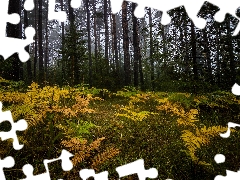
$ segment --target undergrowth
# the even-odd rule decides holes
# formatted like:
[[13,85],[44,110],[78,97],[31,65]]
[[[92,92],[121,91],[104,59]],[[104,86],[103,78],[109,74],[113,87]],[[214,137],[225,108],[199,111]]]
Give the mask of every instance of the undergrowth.
[[[55,178],[79,179],[79,171],[83,168],[94,168],[97,172],[109,171],[109,179],[119,178],[114,168],[144,158],[146,169],[153,167],[158,169],[158,179],[165,179],[170,178],[175,180],[186,179],[212,179],[219,174],[224,175],[226,169],[237,171],[239,167],[239,148],[238,143],[239,133],[237,128],[231,131],[231,136],[227,139],[220,138],[219,134],[226,132],[228,121],[239,123],[239,99],[230,93],[221,91],[204,94],[153,92],[144,92],[128,87],[117,92],[113,93],[105,89],[88,88],[83,86],[70,87],[46,86],[41,88],[38,84],[33,83],[26,89],[23,84],[8,81],[0,78],[0,99],[3,103],[4,110],[11,110],[14,120],[25,119],[28,123],[28,129],[23,132],[18,132],[19,142],[25,145],[21,151],[15,151],[10,140],[0,142],[0,157],[13,156],[16,162],[14,169],[5,171],[7,178],[17,177],[24,178],[21,168],[25,164],[29,163],[33,165],[35,174],[44,173],[43,159],[51,159],[58,156],[63,148],[75,155],[72,159],[74,169],[68,172],[62,172],[61,167],[58,163],[51,165],[51,176]],[[216,164],[213,157],[218,153],[225,154],[227,161],[222,164]],[[8,131],[8,124],[1,123],[0,131]],[[121,179],[137,179],[135,175]]]

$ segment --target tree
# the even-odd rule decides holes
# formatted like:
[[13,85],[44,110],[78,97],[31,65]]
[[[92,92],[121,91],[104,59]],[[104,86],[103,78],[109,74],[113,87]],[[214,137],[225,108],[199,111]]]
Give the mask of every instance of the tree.
[[233,41],[231,33],[232,33],[231,26],[231,20],[229,16],[228,16],[226,20],[227,37],[227,44],[228,54],[228,58],[230,62],[230,71],[231,73],[230,78],[230,82],[229,82],[232,86],[235,83],[236,79],[236,70],[235,61],[233,45]]
[[149,19],[150,35],[149,33],[150,39],[150,58],[149,56],[150,60],[150,64],[151,70],[150,69],[151,79],[151,84],[153,92],[155,90],[154,75],[154,66],[153,51],[153,33],[152,26],[153,28],[152,19],[152,12],[150,7],[148,10]]
[[139,83],[137,82],[139,81],[138,79],[139,75],[138,77],[139,71],[139,61],[141,58],[139,43],[138,28],[138,23],[137,19],[134,15],[135,7],[136,9],[136,5],[134,2],[132,5],[132,13],[133,29],[133,39],[134,55],[134,71],[133,69],[134,73],[134,86],[137,87],[138,87]]
[[69,17],[70,25],[70,35],[72,43],[72,44],[71,48],[73,49],[73,53],[70,54],[71,68],[71,85],[75,85],[79,83],[79,79],[78,56],[76,55],[77,47],[76,49],[77,44],[76,39],[77,41],[77,36],[76,27],[74,21],[75,23],[75,16],[73,10],[73,9],[70,4],[71,0],[68,0]]
[[87,25],[88,41],[88,53],[89,69],[89,86],[92,87],[92,64],[91,49],[91,37],[90,22],[90,13],[89,4],[89,0],[86,0],[85,4],[87,13]]
[[108,76],[109,70],[109,59],[108,55],[109,47],[109,34],[108,23],[109,25],[108,18],[108,0],[104,0],[104,18],[105,34],[105,64],[106,68],[105,71]]
[[129,42],[128,31],[128,27],[127,10],[127,1],[124,1],[122,5],[122,21],[123,37],[123,43],[124,59],[124,66],[125,84],[123,85],[128,86],[131,84],[130,64],[130,60],[129,49]]
[[116,81],[117,83],[115,84],[119,84],[120,80],[120,66],[118,52],[119,54],[118,49],[118,45],[117,40],[118,42],[117,30],[116,19],[116,15],[114,14],[112,14],[112,18],[113,22],[112,24],[113,32],[112,30],[113,36],[113,44],[114,56],[116,67]]
[[43,58],[43,35],[42,22],[43,24],[42,17],[43,16],[42,9],[42,1],[38,1],[39,8],[38,11],[38,43],[39,55],[38,53],[39,61],[39,83],[42,84],[44,80],[44,75]]
[[[32,73],[31,60],[28,60],[27,63],[27,83],[30,84],[31,84],[32,80]],[[28,14],[26,10],[24,10],[24,28],[25,28],[29,26],[28,19]],[[25,49],[28,53],[29,51],[29,47],[28,45]]]
[[[11,80],[18,81],[20,80],[20,70],[19,68],[20,62],[17,52],[10,57],[12,60],[12,69],[10,75],[11,73]],[[7,34],[8,37],[19,38],[19,35],[20,37],[22,33],[19,25],[16,25],[8,23],[6,28]],[[10,14],[15,13],[19,13],[21,10],[20,4],[20,0],[9,0],[9,6],[8,13]]]
[[[64,32],[65,25],[64,27],[64,22],[61,22],[61,32],[62,46],[61,50],[63,51],[64,49],[65,43],[64,45],[65,39],[65,34],[64,36],[65,30]],[[65,59],[64,54],[62,54],[62,84],[64,83],[65,79],[65,64],[63,60]],[[61,11],[64,11],[64,7],[63,0],[61,0],[60,3],[61,7]]]
[[192,54],[191,52],[192,56],[193,72],[194,76],[194,80],[197,81],[198,79],[197,63],[196,56],[196,39],[195,28],[193,23],[191,20],[191,44],[192,48],[191,46],[192,50],[191,48]]

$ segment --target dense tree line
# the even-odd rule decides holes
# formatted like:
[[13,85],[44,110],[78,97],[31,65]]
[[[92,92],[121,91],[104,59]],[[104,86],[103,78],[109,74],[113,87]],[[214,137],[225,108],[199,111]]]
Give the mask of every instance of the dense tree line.
[[133,86],[142,90],[177,91],[189,91],[196,92],[200,90],[209,91],[220,89],[228,90],[234,83],[239,81],[239,47],[240,43],[239,36],[231,36],[238,23],[237,19],[228,14],[222,23],[214,22],[214,14],[218,11],[217,7],[206,2],[198,15],[207,20],[207,26],[203,29],[197,29],[182,6],[170,11],[172,22],[166,26],[160,24],[162,13],[154,9],[146,8],[144,18],[139,19],[134,16],[136,4],[124,1],[121,12],[111,15],[111,5],[109,0],[83,0],[82,5],[79,9],[74,9],[70,6],[71,0],[59,0],[56,4],[56,11],[66,11],[69,19],[65,22],[47,21],[48,12],[47,1],[35,1],[35,10],[28,12],[23,9],[24,0],[9,0],[9,13],[19,13],[21,17],[21,23],[15,25],[7,24],[7,36],[11,37],[24,38],[24,28],[31,25],[36,29],[35,42],[26,48],[32,58],[26,63],[20,63],[17,53],[7,60],[0,60],[0,76],[13,80],[22,80],[29,84],[34,81],[42,85],[49,84],[69,85],[73,86],[81,84],[91,87],[105,88],[116,90],[125,86]]

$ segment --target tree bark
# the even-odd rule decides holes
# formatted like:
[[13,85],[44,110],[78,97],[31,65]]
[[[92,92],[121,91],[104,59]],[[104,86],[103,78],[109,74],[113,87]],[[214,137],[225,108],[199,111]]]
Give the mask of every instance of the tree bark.
[[207,72],[208,76],[207,78],[208,82],[212,83],[213,82],[212,71],[211,59],[209,47],[209,44],[206,30],[203,30],[204,42],[204,50],[206,54],[205,58],[207,59]]
[[86,0],[86,4],[87,18],[87,24],[88,40],[88,53],[89,69],[89,86],[92,87],[92,65],[91,50],[91,38],[90,23],[90,13],[89,4],[89,0]]
[[228,51],[229,55],[230,67],[230,73],[231,71],[230,78],[230,82],[232,86],[235,83],[236,79],[236,72],[235,59],[233,51],[233,46],[231,32],[230,18],[228,16],[227,21],[227,39]]
[[[65,57],[63,52],[65,47],[64,42],[65,44],[64,40],[65,42],[65,36],[64,34],[65,30],[64,32],[65,25],[64,27],[64,22],[61,22],[61,30],[62,44],[62,49],[61,47],[62,51],[62,85],[65,81],[65,66],[66,68],[65,63]],[[64,10],[63,0],[60,1],[61,7],[61,11],[65,11]]]
[[109,49],[109,35],[108,22],[109,24],[108,19],[108,0],[104,0],[104,19],[105,35],[105,62],[106,60],[105,64],[106,68],[105,70],[107,75],[109,72],[109,57],[108,55],[109,51],[108,53]]
[[148,10],[149,19],[150,35],[150,63],[151,73],[150,71],[151,77],[151,84],[153,92],[155,90],[154,75],[154,66],[153,51],[153,40],[152,25],[153,27],[152,22],[152,12],[150,7]]
[[70,27],[70,34],[72,43],[73,53],[72,53],[70,58],[71,64],[71,76],[72,80],[71,81],[71,85],[75,85],[79,83],[79,79],[78,66],[78,57],[76,55],[76,28],[74,23],[75,21],[75,16],[73,10],[73,9],[70,4],[71,0],[68,0],[69,15]]
[[132,5],[132,13],[133,29],[133,39],[134,55],[134,86],[137,87],[138,87],[139,83],[138,81],[139,81],[138,77],[139,71],[139,60],[141,57],[139,43],[138,28],[138,24],[137,19],[134,15],[135,7],[136,9],[136,5],[134,2]]
[[37,2],[39,3],[38,16],[38,35],[39,55],[38,54],[39,60],[39,82],[42,86],[43,84],[44,79],[44,75],[43,58],[43,45],[42,41],[43,39],[42,22],[42,1],[40,0]]
[[127,3],[125,0],[122,5],[122,20],[123,36],[123,43],[124,59],[124,65],[125,81],[125,86],[129,86],[131,83],[130,65],[130,61],[129,48],[129,42],[128,31],[128,27],[127,10]]
[[[18,81],[20,80],[20,72],[19,68],[20,62],[17,52],[10,57],[11,59],[12,57],[12,69],[10,73],[11,79],[11,80]],[[7,30],[7,37],[19,38],[21,31],[19,25],[15,25],[13,24],[7,23],[6,32]],[[9,0],[9,6],[8,13],[10,14],[15,13],[19,13],[20,9],[20,5],[19,7],[20,1],[18,0]]]
[[192,53],[192,57],[193,69],[194,79],[195,81],[198,80],[198,73],[197,69],[196,54],[196,39],[195,28],[193,23],[191,20],[191,39]]
[[[31,60],[28,60],[27,63],[27,84],[31,84],[32,80],[32,73]],[[26,10],[24,10],[24,26],[25,30],[29,25],[28,20],[28,14]],[[25,49],[28,53],[29,51],[29,47],[28,45]],[[26,34],[25,37],[26,39]]]
[[94,21],[94,50],[95,64],[96,64],[95,67],[95,71],[97,75],[98,73],[98,45],[97,38],[98,40],[97,35],[97,22],[96,24],[97,19],[96,8],[97,1],[95,0],[94,1],[93,7]]
[[[36,71],[37,67],[38,53],[38,34],[37,32],[35,36],[34,51],[34,58],[33,73],[34,81],[37,81],[37,76]],[[37,31],[38,27],[38,24],[37,26],[38,22],[38,14],[37,16],[38,9],[38,5],[37,0],[34,1],[35,7],[34,13],[35,15],[35,22],[34,26],[35,24],[35,28]]]
[[45,80],[45,85],[47,85],[46,82],[47,84],[48,76],[48,62],[49,64],[48,55],[48,50],[49,52],[48,45],[49,41],[48,38],[49,40],[48,35],[48,17],[47,19],[48,11],[48,7],[46,11],[45,27],[45,33],[46,43],[45,48],[45,52],[44,56],[45,54],[44,61],[44,72],[45,70],[44,74]]
[[116,15],[114,14],[112,14],[112,18],[113,22],[112,27],[113,25],[113,43],[114,53],[114,57],[116,65],[116,69],[117,75],[118,77],[120,73],[119,62],[118,51],[117,42],[117,38],[116,23]]

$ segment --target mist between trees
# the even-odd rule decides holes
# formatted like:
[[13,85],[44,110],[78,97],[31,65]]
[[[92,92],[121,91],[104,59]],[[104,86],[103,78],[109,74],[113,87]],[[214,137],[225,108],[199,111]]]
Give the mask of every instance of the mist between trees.
[[19,13],[21,17],[21,23],[17,25],[7,24],[7,37],[24,38],[24,29],[29,26],[35,27],[36,31],[35,42],[26,48],[31,57],[27,63],[20,63],[17,53],[7,60],[0,60],[0,76],[9,80],[24,81],[28,86],[33,81],[43,85],[57,84],[61,86],[68,85],[72,86],[79,85],[117,90],[125,86],[133,86],[142,90],[204,92],[218,90],[229,90],[235,82],[239,82],[240,78],[239,73],[239,46],[240,42],[239,35],[231,36],[238,23],[237,19],[230,15],[226,16],[225,20],[221,23],[215,22],[213,16],[219,9],[215,6],[205,2],[198,15],[208,21],[204,29],[197,29],[189,18],[183,6],[170,11],[172,22],[166,26],[161,25],[161,12],[154,9],[146,8],[144,18],[139,19],[134,16],[135,3],[124,2],[121,11],[115,15],[111,13],[110,0],[83,0],[81,8],[73,9],[70,5],[70,0],[56,0],[56,11],[62,10],[67,12],[68,18],[67,22],[48,21],[47,17],[48,11],[47,1],[35,1],[35,10],[28,12],[23,9],[24,0],[9,0],[9,13]]

